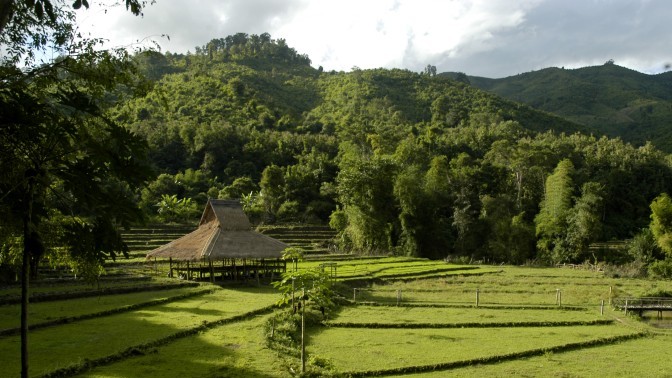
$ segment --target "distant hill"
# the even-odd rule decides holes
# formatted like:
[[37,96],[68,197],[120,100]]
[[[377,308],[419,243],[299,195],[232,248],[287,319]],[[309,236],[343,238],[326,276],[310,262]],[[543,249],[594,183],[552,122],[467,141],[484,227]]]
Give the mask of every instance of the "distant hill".
[[[466,77],[472,86],[494,93],[509,99],[527,104],[537,109],[553,113],[573,122],[586,126],[611,137],[620,137],[626,141],[639,145],[651,140],[657,147],[672,153],[672,72],[653,75],[648,75],[613,64],[608,63],[604,65],[575,69],[549,68],[499,79],[493,79],[471,76]],[[441,75],[464,81],[464,73],[442,73]]]

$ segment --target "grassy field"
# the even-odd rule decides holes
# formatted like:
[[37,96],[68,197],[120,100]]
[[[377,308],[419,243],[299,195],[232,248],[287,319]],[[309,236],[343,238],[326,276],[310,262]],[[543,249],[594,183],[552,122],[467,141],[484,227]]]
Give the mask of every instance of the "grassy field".
[[[639,296],[672,290],[672,282],[662,281],[606,278],[599,272],[559,268],[537,268],[454,265],[439,261],[403,258],[337,260],[337,279],[351,286],[342,292],[351,301],[354,288],[358,288],[357,305],[345,305],[329,316],[327,324],[309,328],[307,350],[310,359],[332,367],[327,373],[376,374],[394,369],[435,366],[441,370],[433,373],[418,373],[418,377],[469,376],[560,376],[577,377],[629,375],[617,366],[626,363],[643,376],[669,376],[672,366],[665,353],[672,344],[672,334],[607,307],[602,315],[599,304],[613,296]],[[112,377],[289,377],[298,367],[298,360],[268,348],[264,326],[271,310],[281,294],[266,286],[218,286],[205,283],[199,286],[33,303],[30,314],[31,325],[68,317],[74,321],[29,332],[31,373],[38,376],[69,367],[76,368],[61,376]],[[0,336],[0,375],[10,377],[19,375],[19,336]],[[104,282],[108,287],[159,286],[182,282],[156,277]],[[19,326],[18,305],[1,305],[0,310],[0,330]],[[92,290],[91,286],[63,283],[36,287],[36,291],[66,293]],[[326,261],[299,262],[299,269],[313,269]],[[0,290],[0,298],[15,295],[16,287]],[[617,342],[618,338],[635,335],[639,337]],[[562,307],[557,303],[559,289],[562,294]],[[80,316],[92,315],[91,319],[76,320]],[[479,307],[474,303],[478,289]],[[400,306],[395,305],[400,293]],[[88,364],[93,368],[79,369]]]
[[[610,377],[669,377],[672,366],[667,352],[672,348],[672,335],[656,335],[649,337],[626,341],[616,344],[584,349],[562,353],[550,353],[537,357],[526,358],[494,364],[473,366],[450,370],[428,373],[414,374],[413,377],[422,378],[461,377],[589,377],[597,376]],[[395,375],[399,377],[404,375]]]
[[259,316],[248,320],[222,326],[195,336],[179,340],[156,349],[145,355],[134,356],[121,362],[97,368],[83,374],[79,377],[114,378],[137,377],[173,377],[177,378],[194,377],[260,377],[288,377],[287,371],[276,353],[266,348],[262,331],[265,317]]
[[311,335],[308,353],[324,357],[332,361],[337,370],[350,372],[390,369],[411,366],[420,366],[457,361],[470,360],[495,355],[502,355],[534,349],[551,347],[566,344],[634,333],[632,329],[618,326],[580,326],[549,328],[536,327],[528,328],[475,328],[453,329],[368,329],[364,331],[357,329],[332,328],[321,330]]
[[[270,288],[243,288],[241,289],[219,289],[213,293],[156,306],[148,307],[134,311],[92,319],[34,331],[30,335],[30,364],[34,373],[43,373],[77,363],[84,359],[102,358],[130,347],[166,337],[181,331],[198,326],[206,322],[211,322],[272,305],[278,295]],[[0,364],[7,376],[19,376],[19,336],[0,338]]]
[[347,306],[337,313],[335,322],[348,323],[406,324],[410,325],[420,323],[445,324],[479,323],[484,325],[496,323],[519,323],[523,321],[532,322],[586,322],[603,319],[599,312],[586,310],[580,311],[558,309],[545,311],[532,308],[523,309],[493,308],[443,308],[421,307],[397,307]]
[[[28,318],[31,325],[58,319],[75,317],[98,312],[103,312],[144,303],[204,292],[205,289],[198,287],[156,291],[149,291],[119,295],[102,296],[35,303],[30,305]],[[20,304],[0,306],[0,330],[20,326]]]

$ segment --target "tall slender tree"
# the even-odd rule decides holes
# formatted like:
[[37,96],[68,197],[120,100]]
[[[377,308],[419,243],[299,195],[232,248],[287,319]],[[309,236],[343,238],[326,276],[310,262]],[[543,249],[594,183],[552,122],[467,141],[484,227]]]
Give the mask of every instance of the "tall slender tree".
[[536,229],[536,233],[538,240],[537,245],[539,252],[555,262],[559,262],[557,257],[552,255],[555,248],[560,242],[565,231],[568,212],[571,207],[571,203],[573,188],[573,182],[572,175],[574,172],[574,166],[570,160],[566,159],[560,161],[552,174],[546,179],[544,199],[540,205],[540,210],[535,219]]
[[[66,210],[75,218],[65,226],[62,240],[72,253],[86,259],[100,259],[104,254],[113,255],[124,248],[116,228],[118,224],[127,224],[140,213],[124,189],[142,182],[148,171],[143,163],[144,143],[105,117],[106,93],[119,90],[119,83],[131,87],[135,82],[128,52],[121,50],[101,51],[96,49],[100,39],[81,39],[75,32],[75,9],[88,6],[87,0],[77,0],[72,4],[58,0],[4,0],[0,9],[0,49],[5,54],[0,61],[0,167],[4,174],[0,179],[0,206],[9,219],[8,234],[16,233],[23,239],[21,288],[21,377],[29,377],[28,352],[29,261],[37,261],[44,251],[39,224],[51,214],[47,209]],[[48,49],[60,55],[58,59],[48,62],[38,61],[38,56]],[[126,6],[136,15],[140,14],[144,1],[126,0]],[[91,243],[81,243],[84,234]]]

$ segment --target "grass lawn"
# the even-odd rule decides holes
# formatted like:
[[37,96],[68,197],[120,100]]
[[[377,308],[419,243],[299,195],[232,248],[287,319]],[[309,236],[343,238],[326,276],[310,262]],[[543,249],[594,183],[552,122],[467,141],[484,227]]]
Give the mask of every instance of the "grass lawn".
[[[87,358],[91,359],[106,356],[136,345],[168,336],[178,331],[191,328],[206,322],[234,316],[271,305],[279,298],[277,292],[270,288],[243,288],[239,289],[220,289],[214,293],[124,313],[92,319],[65,325],[32,331],[29,336],[29,354],[32,373],[45,373],[51,370],[64,367]],[[0,338],[0,365],[7,376],[18,376],[20,371],[19,336]]]

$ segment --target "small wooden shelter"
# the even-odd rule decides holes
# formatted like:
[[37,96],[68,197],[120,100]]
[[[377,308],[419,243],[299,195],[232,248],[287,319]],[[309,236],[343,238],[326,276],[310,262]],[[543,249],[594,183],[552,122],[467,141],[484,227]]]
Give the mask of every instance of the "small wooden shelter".
[[159,258],[170,259],[170,277],[175,274],[188,279],[209,277],[212,282],[218,277],[222,280],[231,279],[236,280],[272,276],[286,271],[286,262],[281,259],[282,251],[289,246],[282,242],[252,230],[251,225],[238,200],[218,200],[210,199],[207,204],[196,230],[148,253],[146,259]]

